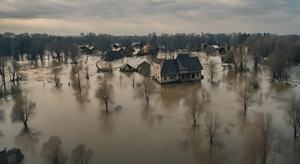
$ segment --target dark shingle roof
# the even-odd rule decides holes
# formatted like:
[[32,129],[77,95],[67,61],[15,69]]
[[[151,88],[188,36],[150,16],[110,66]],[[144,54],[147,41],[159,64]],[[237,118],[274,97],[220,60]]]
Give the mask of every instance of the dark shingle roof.
[[175,60],[164,60],[162,65],[161,74],[162,75],[170,75],[178,73],[178,68]]
[[179,54],[176,59],[178,66],[179,71],[196,72],[201,71],[203,69],[201,64],[198,58],[199,57],[191,57],[187,54]]
[[153,62],[160,64],[161,66],[161,75],[169,75],[176,74],[184,72],[199,72],[203,69],[198,57],[191,57],[187,54],[179,54],[176,59],[166,60],[156,60]]

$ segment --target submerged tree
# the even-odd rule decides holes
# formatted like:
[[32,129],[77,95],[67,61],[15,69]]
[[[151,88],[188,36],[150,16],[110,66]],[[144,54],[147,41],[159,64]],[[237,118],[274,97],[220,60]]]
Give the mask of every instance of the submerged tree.
[[107,80],[105,77],[99,89],[96,93],[96,97],[97,97],[102,100],[102,101],[105,105],[105,110],[108,114],[109,110],[109,103],[113,102],[112,101],[112,92],[113,88],[111,84],[108,84]]
[[83,69],[82,64],[75,64],[77,65],[73,65],[71,69],[71,77],[70,75],[72,82],[72,87],[77,91],[78,91],[80,94],[82,90],[81,83],[80,73],[82,69]]
[[35,152],[36,147],[40,140],[39,139],[42,134],[41,132],[32,130],[33,129],[27,128],[23,128],[20,132],[15,138],[15,144],[16,144],[23,150],[31,150],[32,153],[36,153]]
[[73,150],[71,156],[71,160],[73,164],[89,164],[92,157],[93,157],[94,153],[92,149],[87,149],[85,145],[79,145],[74,149]]
[[28,128],[28,126],[27,124],[30,118],[32,118],[36,110],[36,104],[33,102],[27,99],[27,97],[20,95],[16,100],[16,102],[12,110],[11,117],[13,122],[21,122],[23,123],[25,128]]
[[300,99],[293,98],[290,103],[290,106],[288,110],[288,123],[293,129],[293,135],[294,139],[296,139],[300,137]]
[[81,56],[80,55],[79,49],[76,45],[72,45],[74,46],[71,46],[70,52],[70,56],[72,61],[71,64],[76,64],[74,65],[78,64],[78,60],[79,60]]
[[48,141],[44,143],[41,149],[41,154],[44,159],[44,163],[47,164],[65,164],[67,159],[67,157],[64,153],[62,147],[62,143],[59,137],[57,136],[51,136]]
[[6,67],[7,63],[5,57],[0,57],[0,75],[2,79],[2,81],[4,88],[6,85],[6,78],[5,80],[6,74]]
[[206,129],[208,134],[209,140],[210,151],[212,154],[213,150],[213,147],[216,145],[217,141],[216,139],[218,134],[218,131],[221,126],[219,118],[219,115],[211,113],[212,112],[207,112],[205,118],[206,125]]
[[258,115],[257,113],[256,124],[256,128],[258,129],[257,136],[257,152],[260,158],[260,163],[262,164],[266,164],[269,156],[273,140],[273,132],[271,124],[272,124],[272,116],[269,114],[265,114],[259,113]]
[[201,115],[205,110],[206,106],[208,102],[205,96],[204,97],[205,93],[201,94],[199,97],[197,93],[194,93],[187,97],[187,100],[186,98],[185,103],[188,108],[188,115],[192,117],[191,118],[193,122],[193,126],[196,127],[197,125],[198,120]]
[[57,61],[53,61],[53,65],[52,72],[54,75],[54,79],[55,85],[56,87],[60,87],[61,85],[59,74],[60,74],[62,70],[62,66],[61,68],[60,65]]
[[288,73],[287,68],[288,70],[288,64],[287,57],[285,54],[283,49],[279,47],[276,47],[272,54],[270,55],[269,64],[272,74],[272,80],[275,81],[275,80],[282,81],[286,80],[287,82],[288,77]]
[[20,68],[16,60],[12,60],[14,61],[11,61],[11,63],[8,68],[9,70],[10,75],[11,79],[10,80],[14,83],[19,80],[19,70]]
[[242,83],[242,85],[239,91],[239,95],[241,103],[243,108],[245,118],[247,116],[247,112],[248,108],[253,104],[250,103],[252,103],[251,99],[252,95],[252,86],[251,82],[247,79]]
[[211,83],[214,83],[214,79],[217,73],[217,66],[218,66],[216,61],[212,59],[210,59],[208,63],[208,71],[210,78]]
[[149,104],[150,99],[155,90],[155,86],[152,81],[151,81],[149,77],[146,77],[143,82],[143,91],[144,91],[143,93],[145,97],[147,104]]

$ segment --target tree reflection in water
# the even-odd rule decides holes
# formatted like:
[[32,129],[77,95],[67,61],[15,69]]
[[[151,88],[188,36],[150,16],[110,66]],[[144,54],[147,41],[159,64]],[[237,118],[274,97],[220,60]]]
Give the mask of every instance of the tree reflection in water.
[[41,132],[33,130],[29,128],[25,128],[25,126],[15,138],[15,144],[19,146],[22,150],[29,151],[31,151],[34,155],[36,152],[36,147],[39,142],[39,139],[42,134]]
[[67,157],[64,152],[62,147],[62,143],[61,139],[57,136],[53,136],[49,138],[49,140],[44,143],[41,150],[41,154],[44,159],[44,163],[47,164],[65,164],[67,160]]

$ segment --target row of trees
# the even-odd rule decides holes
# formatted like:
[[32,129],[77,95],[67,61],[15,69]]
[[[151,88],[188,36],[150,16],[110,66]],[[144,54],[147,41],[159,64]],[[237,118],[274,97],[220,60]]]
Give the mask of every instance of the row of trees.
[[223,62],[233,63],[234,67],[233,66],[234,70],[240,72],[245,72],[249,70],[248,66],[249,61],[253,61],[254,70],[256,70],[265,62],[269,67],[271,72],[272,80],[274,81],[287,82],[289,78],[289,71],[290,67],[296,64],[300,63],[300,37],[295,35],[283,36],[269,35],[253,34],[246,39],[243,43],[236,47],[231,47],[223,58]]
[[[105,34],[83,33],[79,36],[57,36],[45,34],[31,34],[27,33],[19,34],[9,33],[0,34],[0,56],[17,56],[25,54],[29,55],[31,59],[35,59],[38,55],[42,55],[44,50],[48,50],[55,53],[59,57],[61,53],[68,53],[68,48],[71,45],[85,44],[88,43],[94,45],[98,50],[103,51],[110,49],[111,44],[116,42],[121,44],[125,46],[130,46],[134,42],[140,42],[149,43],[155,46],[161,47],[165,47],[165,50],[169,51],[173,51],[179,49],[183,49],[188,48],[192,50],[200,50],[202,44],[216,44],[225,45],[238,46],[244,43],[249,38],[254,35],[244,33],[222,34],[217,34],[203,33],[199,34],[191,33],[187,34],[183,33],[169,34],[165,33],[158,35],[155,33],[150,33],[149,35],[141,36],[116,36]],[[270,34],[265,34],[262,36],[269,35]]]

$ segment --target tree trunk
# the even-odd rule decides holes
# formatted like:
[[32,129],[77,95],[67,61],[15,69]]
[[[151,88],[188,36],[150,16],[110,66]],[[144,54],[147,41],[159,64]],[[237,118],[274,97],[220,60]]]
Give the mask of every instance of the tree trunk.
[[108,109],[108,101],[106,99],[105,103],[105,107],[107,114],[109,112]]
[[27,129],[28,127],[27,122],[25,120],[23,123],[25,128]]

